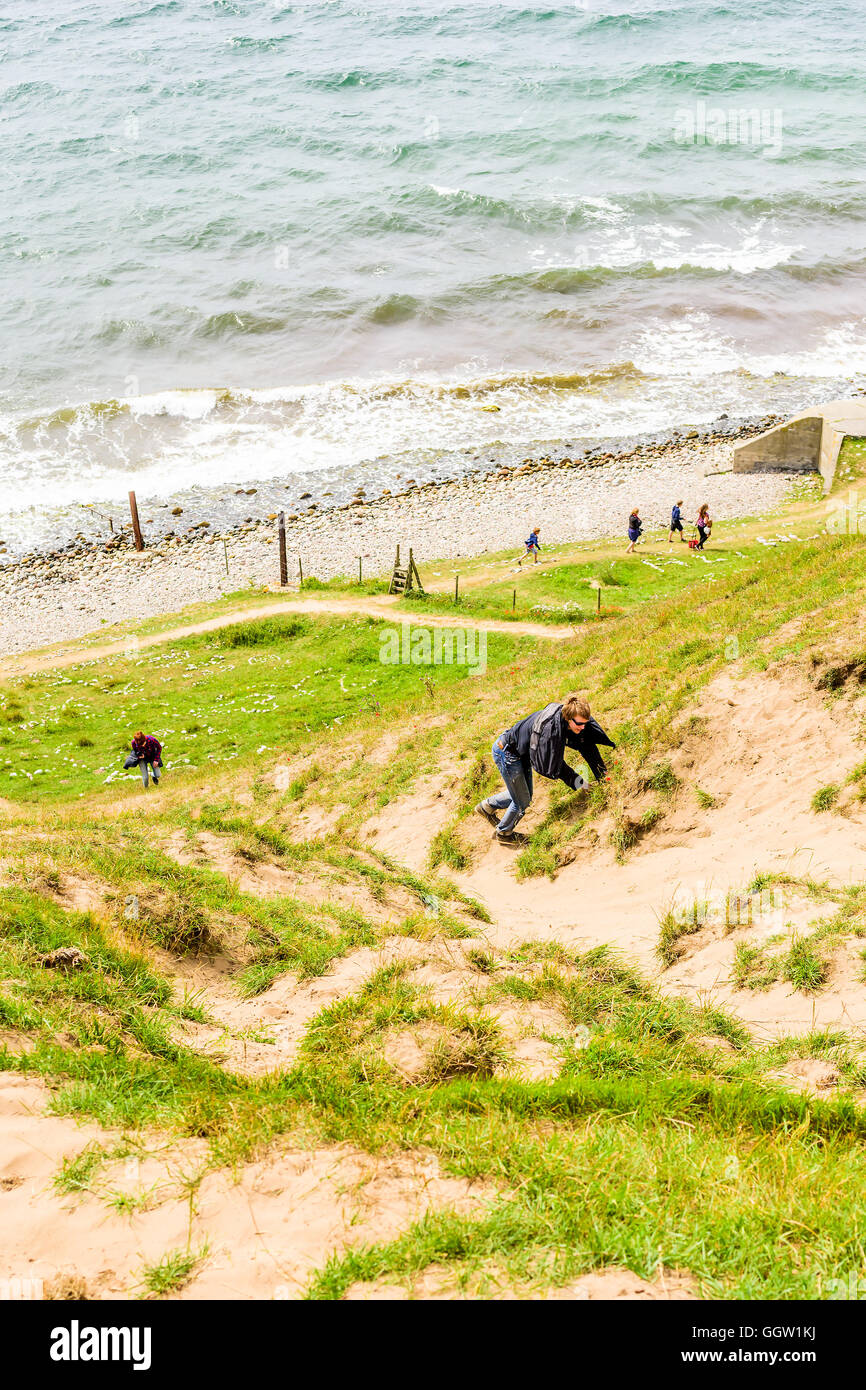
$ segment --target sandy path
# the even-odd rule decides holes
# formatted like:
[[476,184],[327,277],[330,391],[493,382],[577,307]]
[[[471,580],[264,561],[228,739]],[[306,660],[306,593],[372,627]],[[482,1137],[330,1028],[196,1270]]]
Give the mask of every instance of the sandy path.
[[0,663],[0,677],[6,678],[62,668],[136,652],[243,622],[250,622],[288,612],[314,615],[324,613],[335,615],[360,614],[382,619],[392,617],[397,621],[411,623],[414,627],[471,628],[479,631],[562,640],[575,636],[575,628],[570,625],[553,625],[520,621],[505,621],[470,618],[464,615],[420,614],[418,620],[410,613],[395,608],[396,598],[363,600],[284,600],[252,609],[246,608],[226,612],[218,616],[198,623],[176,627],[138,638],[133,637],[96,647],[75,649],[63,652],[47,652],[8,657]]

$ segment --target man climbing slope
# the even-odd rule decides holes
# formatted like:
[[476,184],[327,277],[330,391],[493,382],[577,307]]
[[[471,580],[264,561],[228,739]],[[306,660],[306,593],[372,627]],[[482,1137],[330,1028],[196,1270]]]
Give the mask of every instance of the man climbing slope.
[[[514,828],[529,807],[533,793],[533,772],[553,780],[563,780],[573,791],[585,788],[589,783],[564,761],[565,748],[575,749],[584,758],[597,781],[605,778],[608,772],[597,745],[616,747],[593,717],[587,700],[576,692],[570,694],[561,702],[554,702],[514,724],[495,741],[492,752],[493,760],[505,783],[505,790],[480,802],[475,810],[496,827],[496,838],[505,843],[514,841]],[[505,810],[500,821],[496,814]]]

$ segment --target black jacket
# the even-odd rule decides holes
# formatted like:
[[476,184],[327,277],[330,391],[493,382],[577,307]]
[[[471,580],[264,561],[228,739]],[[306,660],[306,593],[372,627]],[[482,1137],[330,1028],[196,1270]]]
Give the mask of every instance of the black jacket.
[[594,718],[578,736],[569,728],[561,714],[544,726],[533,758],[530,751],[530,744],[533,722],[540,711],[536,711],[507,729],[501,740],[505,748],[517,753],[527,770],[531,769],[540,775],[555,780],[561,780],[572,789],[576,787],[577,774],[564,760],[565,748],[569,747],[578,751],[588,764],[597,781],[606,773],[606,766],[598,750],[599,743],[614,749],[615,745]]

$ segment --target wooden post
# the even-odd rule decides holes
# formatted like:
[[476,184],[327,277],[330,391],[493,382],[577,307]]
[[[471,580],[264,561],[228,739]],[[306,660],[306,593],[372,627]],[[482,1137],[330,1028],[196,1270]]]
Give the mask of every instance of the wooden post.
[[414,558],[413,553],[410,549],[410,573],[414,574],[414,581],[420,593],[424,593],[423,586]]
[[135,492],[130,490],[129,495],[129,500],[135,544],[136,551],[142,551],[144,547],[141,531]]
[[225,558],[226,574],[229,575],[229,563],[227,545],[227,541],[224,536],[224,548]]
[[455,585],[454,600],[454,604],[457,605],[459,598],[459,574],[455,574]]
[[278,519],[279,557],[280,573],[280,582],[282,588],[288,586],[288,574],[286,544],[285,515],[283,511],[280,511]]
[[601,607],[601,585],[597,590],[597,615],[601,616],[600,615]]
[[396,553],[395,568],[400,568],[400,547],[398,542],[396,549]]
[[361,585],[363,581],[362,576],[362,556],[358,556],[359,564],[359,585]]
[[299,583],[299,588],[303,589],[304,580],[302,562],[301,556],[299,554],[298,558],[299,568],[299,574],[300,578]]
[[414,565],[413,550],[410,546],[409,553],[409,559],[406,572],[407,576],[406,583],[405,592],[410,592],[413,587],[413,575]]
[[109,520],[110,530],[113,535],[114,530],[113,523],[113,517],[109,517]]

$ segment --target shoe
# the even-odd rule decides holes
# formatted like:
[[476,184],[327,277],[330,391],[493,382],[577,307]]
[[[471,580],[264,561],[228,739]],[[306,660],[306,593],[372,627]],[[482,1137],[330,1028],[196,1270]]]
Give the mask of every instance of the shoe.
[[494,838],[500,843],[507,844],[513,844],[515,841],[515,835],[513,831],[502,833],[497,830]]
[[488,804],[485,799],[475,807],[475,812],[484,817],[487,821],[495,826],[498,824],[498,818],[493,809]]

